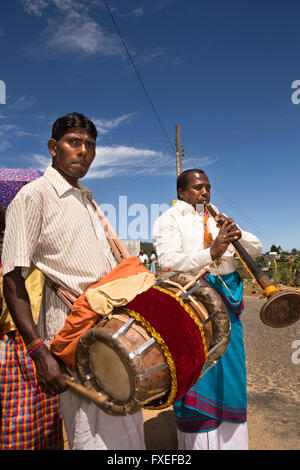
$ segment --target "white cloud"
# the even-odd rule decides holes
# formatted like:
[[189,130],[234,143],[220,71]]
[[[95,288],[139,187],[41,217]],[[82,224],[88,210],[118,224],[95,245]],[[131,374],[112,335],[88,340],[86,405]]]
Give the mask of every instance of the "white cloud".
[[51,164],[52,160],[52,159],[50,156],[46,157],[45,155],[37,154],[32,155],[34,156],[29,157],[25,157],[26,160],[34,161],[34,166],[35,166],[41,171],[45,171],[47,167]]
[[8,148],[12,147],[16,139],[16,137],[39,137],[39,135],[24,130],[17,125],[15,124],[0,124],[0,139],[1,137],[0,146],[0,152],[7,149]]
[[50,50],[56,54],[61,54],[81,52],[90,55],[118,56],[123,55],[120,43],[116,36],[106,34],[102,28],[91,18],[87,15],[83,15],[77,12],[70,12],[58,22],[56,18],[50,21],[48,27],[45,32],[46,37],[48,37],[47,46]]
[[[148,149],[125,146],[97,146],[95,159],[85,179],[99,179],[120,177],[145,176],[168,176],[175,175],[175,156],[160,151]],[[35,154],[25,159],[30,160],[32,165],[43,172],[51,163],[51,157],[40,154]],[[197,159],[197,166],[202,167],[210,165],[216,161],[208,157]]]
[[[47,7],[52,7],[52,16],[48,15],[47,26],[43,31],[41,37],[25,51],[33,58],[42,59],[46,48],[48,58],[73,54],[74,58],[77,58],[78,52],[86,55],[123,56],[124,52],[119,39],[116,35],[108,33],[96,22],[88,12],[89,2],[80,2],[73,0],[23,0],[25,11],[39,17],[43,15]],[[53,15],[53,6],[56,10]]]
[[124,146],[99,146],[96,150],[96,156],[89,172],[86,177],[89,178],[122,177],[130,175],[148,175],[150,176],[166,174],[172,174],[173,160],[174,160],[171,156],[160,151]]
[[31,107],[37,102],[37,99],[34,97],[23,95],[16,100],[16,102],[8,106],[7,105],[7,109],[23,109]]
[[112,130],[118,127],[121,123],[128,122],[131,120],[134,115],[134,113],[130,113],[126,114],[110,120],[109,119],[101,118],[91,118],[100,134],[100,136],[106,134]]
[[[45,18],[47,22],[39,38],[32,45],[24,47],[26,56],[39,60],[68,56],[76,61],[84,56],[98,56],[126,58],[126,53],[118,35],[108,31],[96,21],[92,9],[97,6],[106,9],[103,1],[95,0],[22,0],[26,12],[40,18]],[[174,0],[160,0],[160,2],[150,2],[150,6],[145,7],[141,5],[126,12],[120,12],[118,7],[110,7],[111,11],[120,18],[127,17],[139,18],[145,15],[154,14],[166,7]],[[132,55],[136,55],[136,60],[141,64],[147,64],[167,56],[166,51],[159,46],[152,51],[134,51],[128,45]]]
[[152,3],[151,13],[156,13],[167,7],[172,3],[175,1],[173,0],[161,0],[157,1],[156,5],[152,6],[154,5]]
[[127,13],[117,13],[120,18],[129,17],[131,16],[138,17],[142,16],[144,13],[144,8],[142,7],[138,7],[133,10]]
[[1,140],[0,145],[0,152],[1,152],[7,149],[8,148],[12,147],[11,146],[10,142],[6,140]]
[[156,48],[155,48],[151,51],[144,51],[143,53],[139,54],[139,57],[138,62],[141,64],[147,64],[151,63],[157,59],[162,57],[166,57],[167,53],[166,48],[162,47],[158,47]]
[[49,5],[50,1],[48,0],[23,0],[24,8],[27,13],[36,15],[37,16],[42,16],[44,9],[46,9]]
[[17,126],[13,124],[2,124],[4,125],[0,125],[0,132],[2,132],[2,136],[4,133],[7,133],[13,130],[17,129]]
[[21,130],[17,130],[13,133],[17,136],[20,137],[40,137],[39,134],[36,134],[34,133]]

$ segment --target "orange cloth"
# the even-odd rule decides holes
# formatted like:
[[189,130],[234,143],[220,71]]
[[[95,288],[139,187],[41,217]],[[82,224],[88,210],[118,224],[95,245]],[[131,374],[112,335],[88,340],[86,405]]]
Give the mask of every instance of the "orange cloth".
[[76,361],[75,357],[77,345],[80,338],[83,333],[95,325],[99,318],[98,314],[92,311],[86,299],[85,295],[88,289],[96,287],[118,279],[123,279],[138,273],[148,271],[137,257],[131,257],[123,261],[98,282],[87,289],[77,298],[73,305],[72,311],[67,318],[64,327],[52,338],[50,345],[51,351],[67,365],[71,370],[76,370]]
[[212,241],[212,237],[211,233],[208,233],[207,223],[208,221],[209,214],[207,210],[205,211],[204,220],[204,248],[207,248],[211,246]]

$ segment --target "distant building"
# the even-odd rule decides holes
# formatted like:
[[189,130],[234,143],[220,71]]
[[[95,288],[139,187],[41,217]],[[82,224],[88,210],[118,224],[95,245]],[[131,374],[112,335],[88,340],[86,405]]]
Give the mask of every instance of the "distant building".
[[276,252],[270,252],[266,254],[265,257],[266,260],[273,261],[274,259],[278,259],[280,255]]
[[140,252],[140,240],[121,240],[122,242],[129,252],[131,256],[138,256]]

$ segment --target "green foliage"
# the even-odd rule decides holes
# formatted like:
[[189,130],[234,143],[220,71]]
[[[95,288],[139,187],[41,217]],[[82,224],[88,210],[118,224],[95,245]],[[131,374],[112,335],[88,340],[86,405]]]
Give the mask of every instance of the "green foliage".
[[[296,287],[300,287],[300,256],[298,254],[292,257],[288,254],[280,257],[277,261],[271,261],[269,266],[267,259],[266,261],[263,256],[256,258],[255,261],[265,273],[269,277],[273,280],[275,284],[282,284],[288,286]],[[243,280],[248,280],[252,279],[251,275],[244,267],[240,260],[238,258],[237,263],[238,267],[237,269]]]
[[151,254],[154,249],[153,244],[150,242],[141,242],[140,244],[140,248],[142,251],[142,248],[147,255],[148,257],[149,258]]

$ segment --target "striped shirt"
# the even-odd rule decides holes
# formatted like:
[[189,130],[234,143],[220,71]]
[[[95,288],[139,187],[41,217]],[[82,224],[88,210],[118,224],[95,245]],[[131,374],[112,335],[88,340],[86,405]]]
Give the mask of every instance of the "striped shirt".
[[[31,261],[44,274],[56,283],[72,292],[76,296],[80,295],[87,287],[95,283],[115,267],[116,263],[111,251],[103,229],[92,204],[93,194],[83,183],[78,182],[78,189],[72,186],[53,167],[48,167],[43,176],[23,187],[9,206],[6,213],[6,225],[2,256],[2,271],[4,276],[16,267],[30,268]],[[62,328],[69,310],[66,306],[49,287],[45,285],[39,320],[39,327],[40,333],[47,342]]]

